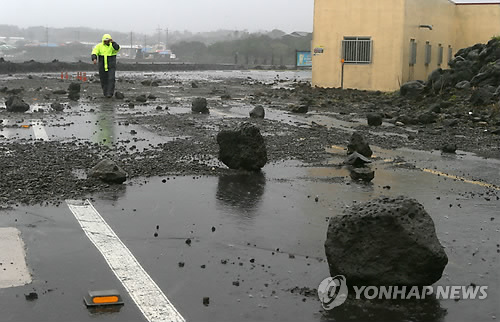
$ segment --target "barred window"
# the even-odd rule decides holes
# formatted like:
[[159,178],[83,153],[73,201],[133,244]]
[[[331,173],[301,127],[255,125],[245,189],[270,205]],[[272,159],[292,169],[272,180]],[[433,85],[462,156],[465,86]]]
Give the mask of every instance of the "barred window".
[[417,44],[415,39],[411,39],[410,42],[410,58],[409,62],[410,66],[412,66],[416,64],[417,58]]
[[425,53],[425,65],[429,65],[431,63],[432,51],[432,47],[429,41],[426,42]]
[[344,39],[342,42],[342,57],[345,63],[356,64],[370,64],[372,61],[372,41],[371,37],[344,37]]
[[444,50],[442,44],[439,44],[438,47],[438,58],[437,65],[440,66],[443,62]]
[[448,48],[448,64],[453,58],[452,54],[453,52],[452,47],[449,45]]

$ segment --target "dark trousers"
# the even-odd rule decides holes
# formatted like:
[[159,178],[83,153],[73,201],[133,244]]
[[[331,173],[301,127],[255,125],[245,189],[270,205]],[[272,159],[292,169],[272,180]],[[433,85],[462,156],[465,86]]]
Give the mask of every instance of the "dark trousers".
[[114,68],[108,68],[108,69],[107,73],[104,69],[105,68],[100,68],[99,71],[100,81],[104,96],[112,96],[114,95],[115,87],[115,77],[116,69]]

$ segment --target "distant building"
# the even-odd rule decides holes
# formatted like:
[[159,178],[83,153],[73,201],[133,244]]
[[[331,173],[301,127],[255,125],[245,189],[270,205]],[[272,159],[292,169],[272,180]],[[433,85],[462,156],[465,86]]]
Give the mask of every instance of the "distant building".
[[479,1],[417,0],[315,0],[313,40],[312,44],[313,58],[313,73],[312,80],[313,86],[326,87],[340,87],[342,66],[340,59],[344,59],[344,88],[391,91],[398,89],[400,85],[410,80],[425,79],[435,69],[439,67],[445,68],[457,50],[481,42],[487,42],[491,37],[500,35],[500,1],[485,0]]

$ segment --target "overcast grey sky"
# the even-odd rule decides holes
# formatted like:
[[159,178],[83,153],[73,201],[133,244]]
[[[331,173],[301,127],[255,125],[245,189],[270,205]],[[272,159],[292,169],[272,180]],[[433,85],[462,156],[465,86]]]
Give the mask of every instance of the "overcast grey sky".
[[22,27],[31,26],[46,26],[53,27],[84,26],[122,31],[153,32],[158,26],[175,30],[210,31],[221,29],[247,29],[251,31],[262,30],[281,29],[287,32],[296,31],[312,31],[313,12],[314,0],[255,0],[251,1],[231,0],[129,0],[18,0],[2,1],[0,15],[0,24],[14,24]]

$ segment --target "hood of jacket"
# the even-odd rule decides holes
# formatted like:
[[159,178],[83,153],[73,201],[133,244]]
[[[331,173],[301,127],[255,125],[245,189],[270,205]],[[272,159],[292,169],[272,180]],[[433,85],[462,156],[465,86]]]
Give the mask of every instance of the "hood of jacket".
[[105,39],[112,39],[111,35],[109,34],[104,34],[102,38],[102,43],[104,43]]

